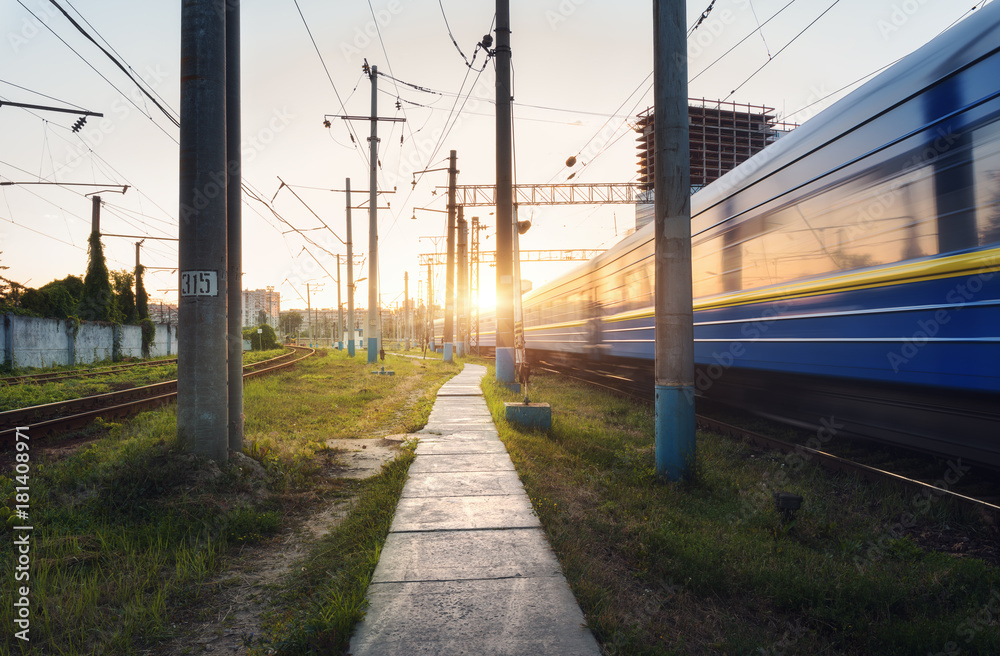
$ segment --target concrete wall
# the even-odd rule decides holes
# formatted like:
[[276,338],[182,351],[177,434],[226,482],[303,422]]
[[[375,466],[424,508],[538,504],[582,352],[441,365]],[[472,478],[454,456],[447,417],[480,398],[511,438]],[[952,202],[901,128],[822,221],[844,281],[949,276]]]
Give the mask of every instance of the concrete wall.
[[[81,364],[110,359],[112,358],[113,339],[113,330],[111,325],[103,325],[98,323],[82,322],[76,337],[75,352],[75,363]],[[17,366],[22,366],[19,361]]]
[[[58,319],[43,319],[9,314],[5,314],[0,325],[0,345],[3,363],[11,366],[44,368],[58,365],[81,364],[111,359],[113,355],[115,327],[109,325],[82,321],[74,339],[72,322]],[[150,355],[177,355],[177,330],[175,326],[157,325],[156,334]],[[119,326],[120,335],[119,344],[121,357],[141,357],[141,326]]]

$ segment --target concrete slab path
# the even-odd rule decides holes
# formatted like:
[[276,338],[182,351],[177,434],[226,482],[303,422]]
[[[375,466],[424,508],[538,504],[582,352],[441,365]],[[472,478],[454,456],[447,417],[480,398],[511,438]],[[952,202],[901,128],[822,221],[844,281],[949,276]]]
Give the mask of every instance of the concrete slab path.
[[355,632],[348,652],[354,656],[476,655],[481,656],[600,656],[599,649],[574,598],[493,423],[479,386],[486,367],[467,364],[461,372],[441,388],[426,427],[420,432],[416,454],[368,593],[370,608]]

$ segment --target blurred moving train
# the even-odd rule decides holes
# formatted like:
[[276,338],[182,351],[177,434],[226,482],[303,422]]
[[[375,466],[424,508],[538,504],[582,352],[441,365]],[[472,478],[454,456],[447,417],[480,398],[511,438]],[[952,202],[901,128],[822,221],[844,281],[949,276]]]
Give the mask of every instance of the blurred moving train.
[[[692,197],[692,248],[696,377],[697,393],[800,425],[873,438],[1000,467],[1000,178],[1000,2],[981,9]],[[654,245],[651,223],[578,269],[523,297],[523,330],[528,361],[579,368],[652,382]],[[482,320],[480,344],[494,345],[493,318]]]

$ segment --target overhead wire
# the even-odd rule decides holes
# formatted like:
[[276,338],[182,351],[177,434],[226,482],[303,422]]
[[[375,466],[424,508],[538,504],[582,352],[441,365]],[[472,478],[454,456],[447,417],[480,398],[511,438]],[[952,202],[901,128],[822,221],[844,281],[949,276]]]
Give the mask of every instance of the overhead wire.
[[[341,98],[328,67],[324,59],[307,21],[302,11],[298,0],[292,0],[298,12],[312,44],[337,99],[340,103],[340,112],[345,113],[345,102]],[[367,155],[364,150],[360,145],[360,138],[356,133],[350,121],[346,121],[348,125],[349,132],[355,137],[354,142],[357,150],[360,154],[367,167],[370,166]]]

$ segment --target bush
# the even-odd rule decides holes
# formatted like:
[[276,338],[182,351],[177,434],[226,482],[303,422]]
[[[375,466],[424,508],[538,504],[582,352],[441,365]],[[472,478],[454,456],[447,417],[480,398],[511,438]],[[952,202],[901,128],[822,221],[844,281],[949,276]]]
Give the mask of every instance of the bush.
[[[262,324],[257,327],[244,328],[243,333],[243,339],[250,341],[252,350],[267,350],[279,348],[280,344],[272,327],[267,324]],[[258,334],[258,329],[263,331]]]

